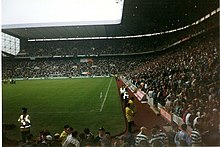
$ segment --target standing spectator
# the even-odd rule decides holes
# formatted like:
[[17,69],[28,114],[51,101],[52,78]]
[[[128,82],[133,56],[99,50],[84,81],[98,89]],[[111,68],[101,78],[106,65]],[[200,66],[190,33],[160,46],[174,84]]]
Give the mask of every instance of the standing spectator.
[[67,147],[67,145],[71,142],[72,138],[72,135],[73,129],[74,128],[70,127],[68,128],[67,129],[67,136],[65,140],[62,144],[62,147]]
[[52,136],[47,133],[48,132],[43,132],[42,138],[42,142],[39,143],[35,146],[38,147],[49,147],[51,144],[52,140]]
[[73,147],[71,146],[80,147],[80,143],[78,139],[77,140],[78,132],[79,131],[73,131],[71,128],[69,132],[68,130],[68,134],[69,134],[67,138],[62,146],[63,147],[68,147],[70,146]]
[[201,125],[197,124],[195,124],[195,126],[192,132],[191,133],[192,146],[202,146],[203,145],[202,142],[201,127]]
[[156,130],[156,137],[159,137],[161,141],[163,146],[166,146],[164,145],[168,144],[168,139],[167,134],[160,129],[160,126],[156,125],[152,128],[155,128]]
[[51,135],[47,135],[46,137],[46,141],[45,139],[47,145],[50,146],[51,146],[51,144],[53,140],[52,136]]
[[128,132],[131,133],[132,133],[132,127],[134,127],[135,126],[134,121],[134,113],[131,108],[131,104],[129,103],[127,103],[125,110],[126,119],[127,119]]
[[185,119],[186,125],[191,126],[190,122],[190,118],[192,114],[192,111],[189,111],[186,115]]
[[128,104],[129,98],[128,89],[126,87],[125,90],[123,98],[124,102],[124,106],[126,106],[127,102]]
[[61,141],[59,137],[60,137],[60,134],[59,133],[55,133],[54,135],[54,139],[52,143],[51,144],[52,147],[61,147],[62,146]]
[[150,145],[155,147],[159,146],[163,146],[162,147],[167,145],[168,143],[168,138],[166,134],[166,133],[163,132],[158,125],[156,125],[152,128],[151,133],[151,140],[150,138],[149,143],[152,144]]
[[174,139],[176,146],[190,146],[191,144],[191,140],[190,136],[187,132],[187,125],[186,124],[182,124],[181,126],[181,130],[176,134]]
[[85,136],[85,140],[84,140],[86,145],[93,145],[94,141],[94,135],[90,132],[89,128],[85,128],[84,131]]
[[153,92],[154,92],[152,87],[150,87],[148,91],[148,94],[149,98],[153,98]]
[[120,139],[117,135],[114,139],[113,147],[120,147],[121,145]]
[[152,128],[151,133],[151,137],[149,141],[149,144],[153,147],[162,147],[163,145],[162,138],[161,137],[157,135],[157,129],[156,128]]
[[[184,123],[186,123],[186,118],[188,122],[189,117],[191,114],[191,105],[189,105],[189,106],[183,113],[183,114],[182,118]],[[187,119],[186,117],[187,115]]]
[[60,137],[61,143],[63,144],[66,139],[68,134],[67,135],[67,130],[69,127],[69,125],[64,125],[64,130],[61,132]]
[[87,144],[85,136],[85,133],[80,133],[79,136],[80,145],[82,146],[86,146],[90,144]]
[[38,144],[42,142],[43,140],[43,133],[45,132],[41,131],[40,131],[38,135],[35,140],[36,140],[36,144]]
[[121,89],[120,87],[120,91],[121,99],[123,99],[124,98],[125,86],[126,85],[122,85]]
[[98,134],[95,139],[95,144],[100,146],[101,145],[101,141],[105,135],[105,130],[102,126],[101,128],[99,128]]
[[174,141],[175,136],[178,131],[178,127],[179,126],[175,125],[171,127],[173,128],[167,133],[168,136],[169,146],[176,146],[175,142]]
[[23,143],[26,143],[27,139],[27,137],[30,133],[31,122],[29,114],[27,114],[27,108],[22,108],[22,113],[18,119],[18,121],[20,124],[20,129]]
[[149,146],[147,134],[147,128],[146,127],[142,127],[141,126],[140,131],[137,135],[135,141],[135,146],[138,147],[148,147]]

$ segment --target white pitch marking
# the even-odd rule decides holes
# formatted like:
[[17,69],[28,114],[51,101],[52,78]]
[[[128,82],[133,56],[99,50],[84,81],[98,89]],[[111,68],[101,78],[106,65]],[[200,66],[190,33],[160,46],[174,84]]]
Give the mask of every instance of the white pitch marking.
[[101,113],[104,106],[105,102],[106,101],[109,90],[109,89],[111,85],[113,77],[112,79],[111,77],[111,81],[109,83],[108,88],[105,94],[105,96],[100,109],[100,111]]

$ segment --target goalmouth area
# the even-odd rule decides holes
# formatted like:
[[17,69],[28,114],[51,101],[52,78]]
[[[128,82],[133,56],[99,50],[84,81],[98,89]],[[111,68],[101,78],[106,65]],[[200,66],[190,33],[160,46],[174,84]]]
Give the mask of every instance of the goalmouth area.
[[35,137],[41,131],[47,129],[53,134],[56,133],[61,133],[64,125],[68,124],[69,125],[79,132],[83,132],[83,128],[89,128],[95,135],[99,128],[103,127],[113,135],[119,134],[125,131],[126,127],[121,105],[120,99],[116,83],[116,79],[113,77],[99,77],[97,78],[88,78],[66,79],[28,80],[16,81],[16,84],[2,84],[2,119],[3,124],[12,124],[16,125],[16,129],[7,131],[7,135],[9,135],[14,139],[19,140],[20,138],[19,124],[17,121],[21,113],[21,108],[24,107],[28,108],[28,112],[31,117],[31,132]]

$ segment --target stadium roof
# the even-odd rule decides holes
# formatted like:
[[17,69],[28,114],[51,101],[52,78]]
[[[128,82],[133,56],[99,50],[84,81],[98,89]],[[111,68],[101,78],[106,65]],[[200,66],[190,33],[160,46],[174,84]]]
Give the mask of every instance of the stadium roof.
[[20,38],[28,39],[55,38],[71,38],[96,37],[110,37],[119,36],[138,35],[150,33],[155,33],[179,28],[190,24],[196,21],[207,14],[218,8],[219,8],[219,0],[177,0],[179,1],[173,0],[124,0],[124,5],[122,17],[122,20],[120,24],[106,25],[79,26],[64,26],[46,27],[22,28],[2,29],[2,31],[6,33],[14,36]]

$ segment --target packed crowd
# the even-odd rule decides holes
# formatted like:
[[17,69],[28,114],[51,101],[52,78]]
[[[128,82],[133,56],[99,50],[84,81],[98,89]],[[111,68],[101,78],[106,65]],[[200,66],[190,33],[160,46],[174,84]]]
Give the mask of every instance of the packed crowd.
[[18,78],[38,78],[40,77],[45,78],[53,76],[68,77],[84,76],[83,75],[83,73],[86,72],[90,73],[91,76],[108,76],[112,74],[118,74],[123,73],[129,68],[130,70],[134,69],[135,66],[145,58],[146,57],[140,57],[142,58],[135,56],[137,57],[130,58],[132,57],[123,57],[123,60],[117,57],[95,58],[93,58],[92,62],[80,62],[80,59],[70,58],[65,59],[61,58],[57,59],[40,59],[35,61],[25,60],[16,60],[16,62],[13,60],[3,60],[2,65],[3,72],[2,75],[3,79]]
[[198,123],[201,127],[200,132],[206,132],[209,138],[211,134],[215,134],[219,135],[219,128],[220,88],[219,89],[220,79],[219,48],[218,31],[213,29],[213,31],[202,35],[174,48],[169,52],[145,63],[132,72],[127,75],[127,79],[131,80],[135,85],[147,93],[149,97],[154,99],[154,104],[157,108],[158,104],[162,105],[167,111],[175,114],[183,119],[186,124],[194,129]]

